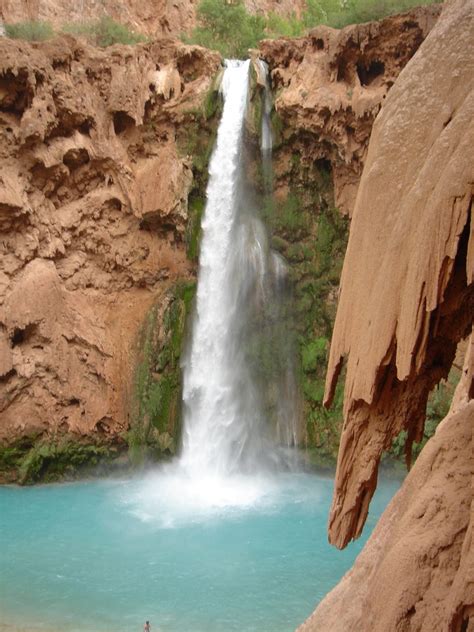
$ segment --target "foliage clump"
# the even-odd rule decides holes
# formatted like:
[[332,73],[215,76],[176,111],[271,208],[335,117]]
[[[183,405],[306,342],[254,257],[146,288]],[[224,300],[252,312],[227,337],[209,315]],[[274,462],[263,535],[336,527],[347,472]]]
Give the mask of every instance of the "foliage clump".
[[119,455],[120,447],[104,444],[88,444],[80,442],[76,436],[49,437],[37,435],[23,437],[8,445],[0,447],[0,480],[16,481],[23,485],[39,482],[50,482],[66,479],[70,480],[86,473],[94,473],[99,465],[108,468]]
[[226,58],[242,58],[247,56],[248,49],[254,47],[265,36],[265,17],[248,14],[242,0],[233,1],[227,0],[202,0],[198,7],[197,14],[199,24],[192,33],[189,43],[198,44],[205,47],[217,50]]
[[18,39],[30,41],[45,41],[52,38],[54,35],[54,31],[52,26],[49,22],[43,21],[24,21],[10,24],[4,24],[5,33],[7,37],[14,39]]
[[155,304],[149,312],[143,326],[138,342],[137,362],[134,379],[130,429],[127,438],[131,460],[137,465],[147,458],[158,459],[165,455],[172,455],[176,450],[180,432],[180,418],[181,377],[180,358],[183,346],[187,316],[191,311],[195,290],[195,282],[180,282],[168,291],[164,312],[161,308],[162,301]]
[[[93,21],[64,24],[60,32],[84,37],[92,44],[104,48],[116,44],[133,45],[147,40],[144,36],[135,32],[126,26],[114,20],[109,16],[105,16],[97,20]],[[6,36],[13,39],[18,39],[30,41],[44,41],[52,38],[57,34],[49,22],[32,20],[9,24],[4,25]]]
[[248,56],[248,50],[256,47],[263,38],[288,37],[297,37],[303,35],[306,31],[319,25],[326,25],[336,28],[341,28],[347,25],[381,19],[386,16],[402,12],[418,6],[438,3],[442,0],[306,0],[306,8],[299,18],[294,12],[286,18],[272,12],[266,17],[248,13],[242,0],[201,0],[197,12],[199,24],[187,39],[188,43],[198,44],[204,47],[217,50],[226,58],[244,58]]
[[[436,429],[439,424],[448,414],[455,389],[461,377],[461,371],[453,365],[446,380],[442,380],[429,395],[426,410],[426,418],[422,441],[413,443],[412,450],[412,458],[416,459],[426,443],[435,433]],[[403,429],[393,442],[391,447],[390,454],[402,460],[405,456],[405,446],[407,438],[407,432]]]

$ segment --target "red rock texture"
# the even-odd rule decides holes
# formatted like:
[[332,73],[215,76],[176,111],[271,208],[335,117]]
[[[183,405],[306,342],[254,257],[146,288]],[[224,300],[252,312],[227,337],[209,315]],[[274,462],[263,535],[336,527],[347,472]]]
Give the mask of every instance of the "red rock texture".
[[[473,51],[474,1],[456,0],[445,6],[439,21],[398,78],[375,122],[354,211],[328,370],[326,399],[330,402],[344,356],[347,360],[344,421],[329,528],[330,541],[341,548],[360,534],[376,484],[380,456],[402,429],[408,430],[408,442],[419,439],[423,428],[427,395],[440,378],[445,377],[455,357],[457,342],[472,333],[474,317],[474,232],[472,223],[474,118],[474,58]],[[474,630],[474,579],[472,482],[473,478],[474,364],[473,342],[471,336],[461,379],[449,413],[421,454],[398,494],[385,512],[353,568],[300,628],[301,632],[391,631],[428,632],[463,632]]]
[[68,433],[117,439],[128,426],[127,394],[136,335],[151,303],[177,278],[187,278],[194,273],[186,258],[183,236],[187,220],[187,201],[192,182],[191,160],[178,145],[178,135],[185,133],[188,122],[194,126],[222,60],[211,52],[165,40],[145,46],[112,48],[105,51],[87,47],[71,38],[64,38],[39,46],[4,39],[0,41],[0,154],[2,162],[0,193],[0,442],[46,432],[52,437]]
[[[474,403],[472,399],[448,415],[438,427],[435,436],[428,442],[403,485],[384,513],[354,565],[334,590],[327,595],[310,618],[299,628],[297,632],[346,632],[352,630],[359,632],[397,631],[424,632],[447,632],[472,631],[474,627],[474,558],[472,544],[473,515],[472,508],[472,424],[474,417]],[[457,393],[465,395],[466,391],[461,387]]]
[[[0,0],[0,19],[7,23],[25,20],[47,20],[58,28],[67,23],[89,20],[94,20],[106,15],[128,25],[137,31],[155,37],[172,36],[176,37],[183,33],[189,33],[196,24],[196,11],[200,0],[119,0],[80,0],[73,2],[66,0]],[[250,13],[267,15],[271,11],[286,17],[294,11],[298,16],[305,5],[304,0],[245,0],[245,4]]]
[[[260,54],[269,64],[275,97],[275,109],[281,121],[283,142],[291,146],[292,152],[313,164],[317,159],[331,162],[335,187],[336,203],[340,211],[351,214],[366,154],[373,123],[391,87],[406,64],[414,54],[438,18],[440,5],[431,5],[376,22],[349,26],[341,30],[324,27],[314,28],[308,36],[296,39],[265,40],[260,46]],[[276,175],[286,168],[286,164],[275,164]]]
[[376,481],[378,464],[382,453],[403,428],[408,430],[410,440],[420,440],[423,429],[427,396],[435,384],[446,375],[453,361],[458,341],[470,332],[474,310],[474,248],[471,215],[473,173],[470,152],[474,139],[472,40],[473,5],[472,1],[450,5],[391,90],[373,129],[366,163],[357,198],[341,282],[340,296],[328,367],[326,401],[331,401],[343,359],[347,357],[347,374],[345,386],[345,420],[339,455],[336,488],[330,521],[330,540],[341,547],[361,532]]

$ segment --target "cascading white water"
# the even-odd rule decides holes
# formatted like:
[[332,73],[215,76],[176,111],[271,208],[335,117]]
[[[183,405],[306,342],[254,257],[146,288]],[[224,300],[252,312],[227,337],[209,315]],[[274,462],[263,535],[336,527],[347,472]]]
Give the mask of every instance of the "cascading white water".
[[[243,355],[238,347],[239,294],[249,271],[244,269],[246,262],[238,261],[243,249],[237,218],[242,177],[242,137],[247,103],[249,62],[228,61],[222,83],[224,106],[215,148],[210,162],[206,209],[203,220],[196,311],[190,347],[185,359],[183,377],[184,429],[181,462],[187,469],[225,474],[243,469],[251,469],[261,449],[262,437],[258,422],[259,411],[258,396],[246,374]],[[258,236],[254,236],[252,251],[248,253],[248,262],[261,276],[263,272],[262,249]]]
[[261,137],[261,148],[264,160],[267,153],[271,154],[273,146],[273,137],[270,117],[272,109],[272,104],[271,91],[268,67],[267,63],[262,60],[258,59],[257,64],[262,77],[265,88],[264,92],[262,116]]
[[[206,473],[222,475],[257,472],[269,467],[279,459],[270,437],[272,433],[265,415],[261,392],[249,359],[256,344],[252,340],[252,326],[257,314],[265,316],[265,306],[284,273],[282,261],[270,251],[264,226],[251,210],[244,181],[243,136],[248,94],[249,62],[228,61],[222,84],[224,106],[215,148],[210,162],[206,209],[204,214],[195,318],[189,348],[184,360],[183,381],[184,420],[181,465],[196,476]],[[271,151],[271,132],[267,132],[265,151]]]

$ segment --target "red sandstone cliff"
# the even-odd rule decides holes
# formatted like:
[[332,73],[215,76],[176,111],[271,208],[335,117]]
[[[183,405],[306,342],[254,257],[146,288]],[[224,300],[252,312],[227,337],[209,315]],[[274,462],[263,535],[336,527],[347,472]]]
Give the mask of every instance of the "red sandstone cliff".
[[[335,491],[329,525],[330,541],[341,547],[361,532],[375,486],[381,453],[402,429],[407,429],[409,441],[418,439],[422,430],[428,393],[450,368],[458,341],[472,332],[474,316],[474,232],[472,219],[474,122],[474,61],[472,38],[474,23],[474,2],[457,0],[448,4],[438,22],[392,88],[375,123],[354,211],[329,364],[326,399],[330,402],[344,357],[348,359],[345,392],[345,419],[339,454]],[[450,413],[427,445],[399,493],[395,497],[353,568],[300,629],[332,632],[394,630],[459,632],[474,629],[474,603],[472,531],[472,426],[474,419],[474,357],[470,343],[462,380]]]
[[130,47],[117,46],[105,51],[88,47],[69,37],[41,45],[0,40],[0,152],[2,164],[0,179],[0,442],[47,432],[50,438],[68,433],[117,440],[128,425],[126,398],[136,332],[150,305],[175,278],[189,276],[192,270],[186,258],[183,235],[187,219],[187,201],[193,178],[190,159],[178,146],[178,136],[186,133],[186,124],[195,124],[221,61],[215,53],[165,40],[144,46]]
[[[0,39],[0,123],[2,170],[0,182],[0,443],[47,432],[51,439],[65,434],[119,440],[128,425],[127,392],[134,338],[149,306],[177,277],[186,278],[191,270],[184,251],[183,235],[187,221],[187,202],[193,176],[186,146],[193,145],[192,135],[202,123],[201,112],[221,60],[215,53],[165,40],[132,48],[116,46],[103,51],[65,37],[41,45]],[[275,152],[276,189],[285,192],[286,165],[291,163],[291,153],[301,148],[302,161],[313,162],[321,155],[336,162],[339,154],[358,172],[372,121],[390,85],[436,19],[437,11],[431,8],[369,25],[350,27],[339,34],[327,28],[320,31],[327,50],[314,45],[320,29],[308,38],[267,42],[263,45],[279,95],[276,106],[288,130],[282,149]],[[385,68],[378,87],[357,85],[359,57],[348,54],[360,40],[369,60],[377,59]],[[320,111],[332,97],[335,103],[352,85],[353,81],[358,103],[371,104],[356,116],[353,106],[347,104],[335,113],[336,124],[326,117],[321,129]],[[286,106],[300,89],[290,73],[321,101],[320,106]],[[320,69],[310,77],[326,76],[323,93],[314,82],[305,83],[310,66]],[[349,151],[346,125],[353,125],[359,151]],[[346,79],[329,69],[346,67]]]
[[[402,15],[389,17],[378,22],[354,25],[338,30],[327,27],[316,27],[306,38],[267,40],[260,44],[260,54],[269,64],[275,97],[275,110],[281,120],[283,143],[291,147],[291,151],[300,156],[303,165],[310,167],[318,160],[330,161],[334,180],[336,203],[341,212],[351,214],[367,151],[368,143],[373,123],[391,87],[406,64],[411,58],[436,22],[441,9],[438,4],[412,10]],[[276,156],[275,171],[277,177],[284,176],[292,155],[285,150],[282,157]]]
[[[94,20],[106,15],[128,25],[139,32],[155,37],[166,36],[178,36],[182,33],[189,33],[196,24],[196,10],[200,0],[119,0],[80,0],[72,3],[68,0],[0,0],[0,20],[7,23],[25,20],[49,20],[54,26],[59,27],[66,23],[88,20]],[[305,4],[305,0],[245,0],[245,5],[252,14],[267,14],[271,12],[286,16],[293,12],[300,13]]]

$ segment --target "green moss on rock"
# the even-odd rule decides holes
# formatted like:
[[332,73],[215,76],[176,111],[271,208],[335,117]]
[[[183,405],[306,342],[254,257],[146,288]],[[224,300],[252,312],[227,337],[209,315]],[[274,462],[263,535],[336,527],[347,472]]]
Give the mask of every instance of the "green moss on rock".
[[195,282],[180,282],[171,288],[164,297],[151,308],[144,322],[138,343],[137,358],[133,391],[130,429],[128,435],[129,450],[132,461],[138,464],[147,458],[155,459],[174,454],[179,442],[181,426],[180,414],[181,388],[180,359],[184,343],[187,317],[191,311],[196,286]]
[[51,482],[66,479],[70,480],[88,473],[92,473],[99,465],[107,467],[113,463],[121,453],[121,445],[86,443],[84,439],[71,435],[65,435],[57,438],[38,435],[31,435],[19,439],[14,442],[4,446],[0,446],[0,476],[2,480],[24,484],[29,484],[37,482]]
[[190,261],[197,262],[199,257],[199,249],[201,234],[201,222],[205,204],[205,197],[208,178],[208,167],[216,139],[218,125],[222,109],[222,98],[219,89],[222,73],[220,72],[216,77],[209,90],[200,108],[188,113],[189,118],[180,125],[177,134],[177,143],[180,154],[192,160],[193,182],[188,198],[188,220],[185,235],[186,252]]
[[[303,401],[303,414],[305,425],[307,446],[332,459],[336,455],[342,421],[342,394],[336,401],[331,411],[327,411],[322,405],[328,352],[336,310],[337,292],[348,236],[348,220],[335,208],[331,171],[327,162],[307,160],[301,153],[289,150],[290,141],[285,139],[278,115],[273,113],[274,134],[277,139],[275,150],[275,164],[287,165],[276,177],[276,186],[281,188],[277,199],[264,199],[263,216],[270,230],[272,247],[284,256],[289,265],[289,277],[293,286],[292,304],[298,351],[297,361],[299,380]],[[280,191],[288,191],[283,198]]]

